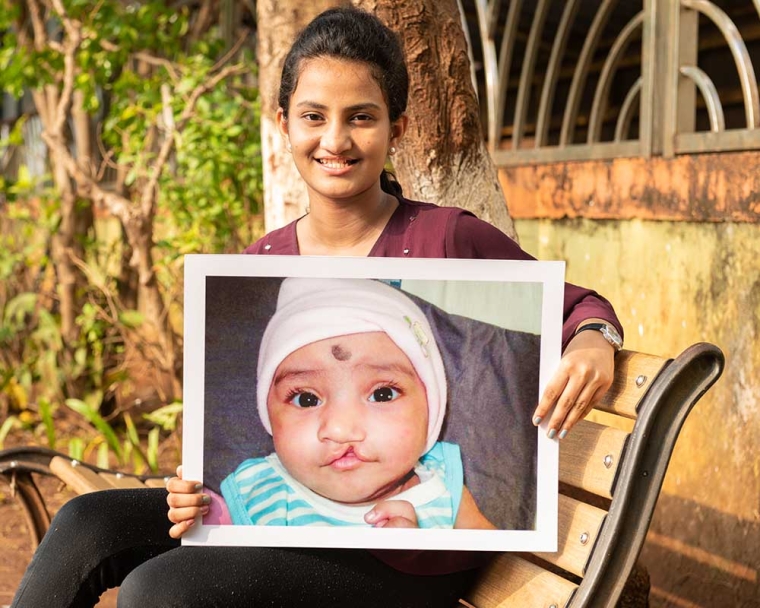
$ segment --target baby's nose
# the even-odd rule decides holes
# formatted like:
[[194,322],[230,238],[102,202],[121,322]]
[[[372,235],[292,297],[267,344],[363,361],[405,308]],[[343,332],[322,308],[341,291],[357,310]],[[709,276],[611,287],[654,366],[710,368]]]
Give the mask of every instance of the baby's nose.
[[327,404],[323,409],[318,438],[322,441],[331,441],[342,443],[361,441],[366,437],[363,407],[345,403]]

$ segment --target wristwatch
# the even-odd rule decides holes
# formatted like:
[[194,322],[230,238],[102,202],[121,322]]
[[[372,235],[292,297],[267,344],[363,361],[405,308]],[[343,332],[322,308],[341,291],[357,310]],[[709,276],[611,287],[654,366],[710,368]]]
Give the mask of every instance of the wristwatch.
[[576,330],[575,335],[586,330],[592,330],[599,331],[608,343],[612,345],[616,352],[621,350],[623,346],[623,342],[622,338],[614,326],[603,323],[589,323]]

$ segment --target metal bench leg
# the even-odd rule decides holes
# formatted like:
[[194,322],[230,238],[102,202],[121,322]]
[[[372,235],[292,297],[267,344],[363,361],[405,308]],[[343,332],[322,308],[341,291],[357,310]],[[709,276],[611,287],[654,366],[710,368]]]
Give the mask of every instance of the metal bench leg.
[[24,471],[14,471],[0,475],[10,486],[12,495],[19,500],[24,510],[33,550],[36,549],[50,525],[51,519],[42,496],[33,479],[31,473]]

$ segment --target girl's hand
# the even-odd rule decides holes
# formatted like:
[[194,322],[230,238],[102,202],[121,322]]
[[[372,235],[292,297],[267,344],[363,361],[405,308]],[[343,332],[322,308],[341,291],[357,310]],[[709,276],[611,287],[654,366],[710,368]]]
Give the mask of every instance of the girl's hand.
[[405,500],[387,500],[380,502],[370,511],[365,516],[365,521],[377,528],[419,528],[415,510],[411,503]]
[[168,517],[173,524],[169,533],[172,538],[179,539],[195,522],[197,518],[209,512],[210,496],[201,493],[202,484],[192,481],[182,480],[182,466],[177,467],[177,476],[170,479],[167,483],[166,487],[169,492],[167,502],[169,506]]
[[585,331],[575,335],[566,348],[556,372],[546,387],[532,421],[537,425],[554,409],[548,427],[548,438],[553,438],[558,434],[560,439],[599,402],[610,387],[613,379],[615,350],[598,331]]

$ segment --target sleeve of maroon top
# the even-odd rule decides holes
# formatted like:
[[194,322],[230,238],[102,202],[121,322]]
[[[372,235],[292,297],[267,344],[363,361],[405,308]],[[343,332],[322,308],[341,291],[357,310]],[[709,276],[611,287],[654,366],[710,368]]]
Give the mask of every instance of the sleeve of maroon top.
[[256,255],[262,253],[263,243],[263,239],[259,239],[259,240],[245,248],[243,252],[245,254],[252,254]]
[[[518,244],[498,229],[467,212],[452,215],[446,229],[446,257],[476,259],[534,260],[536,259],[521,249]],[[577,286],[570,283],[565,283],[563,318],[562,349],[564,350],[572,338],[576,329],[581,322],[590,318],[600,318],[615,326],[623,337],[623,328],[610,302],[594,291]]]

